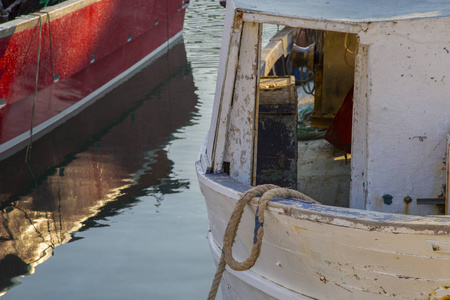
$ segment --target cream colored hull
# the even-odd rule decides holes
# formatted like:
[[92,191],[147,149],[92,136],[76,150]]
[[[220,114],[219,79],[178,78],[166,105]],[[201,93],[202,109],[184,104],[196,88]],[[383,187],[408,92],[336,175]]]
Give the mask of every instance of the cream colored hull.
[[[423,217],[381,213],[353,209],[316,205],[294,200],[284,200],[284,208],[269,207],[265,215],[265,233],[260,257],[253,268],[248,271],[238,272],[227,269],[222,284],[224,299],[385,299],[428,299],[438,289],[450,285],[450,226],[450,217]],[[202,173],[198,163],[197,170],[200,186],[206,201],[210,228],[209,240],[214,257],[217,263],[222,245],[222,238],[232,210],[243,191],[248,187],[221,174],[215,175]],[[248,257],[253,239],[255,205],[251,205],[245,211],[240,225],[233,252],[236,259],[241,262]]]

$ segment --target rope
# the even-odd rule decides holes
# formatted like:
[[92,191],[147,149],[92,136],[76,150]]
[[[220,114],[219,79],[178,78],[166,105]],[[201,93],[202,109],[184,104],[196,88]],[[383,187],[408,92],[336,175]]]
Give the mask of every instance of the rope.
[[40,18],[38,19],[39,29],[38,45],[37,62],[36,71],[35,82],[34,97],[32,111],[31,122],[30,131],[30,135],[28,143],[26,150],[25,161],[26,164],[30,158],[33,139],[33,133],[34,121],[36,104],[38,88],[39,72],[40,67],[41,49],[41,38],[42,26],[41,15],[36,15]]
[[[30,131],[30,135],[27,147],[26,148],[25,162],[27,163],[31,156],[31,151],[33,140],[33,132],[35,113],[37,98],[38,86],[40,66],[41,53],[42,43],[41,38],[42,40],[42,15],[39,13],[33,13],[29,15],[39,16],[38,22],[39,26],[38,48],[36,70],[35,83],[33,104],[32,111]],[[52,79],[54,79],[53,50],[52,43],[52,39],[50,19],[50,15],[48,12],[44,12],[47,16],[47,21],[49,29],[50,53],[50,59],[51,67]]]
[[47,15],[47,19],[49,34],[50,53],[50,57],[51,69],[52,78],[54,81],[54,72],[53,55],[52,39],[51,24],[50,16],[49,12],[45,12]]
[[[269,201],[276,197],[304,199],[320,205],[320,203],[298,191],[286,188],[281,188],[275,185],[269,184],[254,187],[248,190],[237,203],[232,213],[224,235],[222,253],[207,300],[214,300],[216,296],[226,264],[235,271],[242,271],[250,269],[256,262],[260,254],[264,232],[264,212]],[[245,207],[253,198],[261,196],[256,210],[254,236],[253,244],[250,255],[245,261],[239,262],[234,259],[232,255],[232,247],[234,243],[240,221]]]

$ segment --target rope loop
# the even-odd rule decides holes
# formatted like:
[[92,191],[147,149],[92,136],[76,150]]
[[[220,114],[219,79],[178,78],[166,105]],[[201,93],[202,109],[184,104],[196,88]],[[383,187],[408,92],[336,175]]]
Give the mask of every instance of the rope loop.
[[[261,245],[259,242],[255,243],[252,248],[251,253],[248,259],[242,262],[239,262],[234,259],[232,255],[232,249],[240,222],[246,205],[255,197],[263,195],[270,190],[280,188],[275,185],[267,185],[260,185],[248,190],[235,206],[224,234],[223,243],[223,254],[224,254],[226,263],[234,270],[241,271],[250,269],[255,263],[260,251]],[[260,199],[257,210],[258,214],[258,218],[255,218],[255,228],[258,227],[259,234],[263,233],[264,214],[259,212],[264,212],[265,206],[266,206]]]
[[[244,271],[250,269],[256,262],[260,254],[264,232],[264,213],[269,201],[277,197],[303,199],[320,205],[320,203],[298,191],[286,188],[281,188],[272,184],[267,184],[254,187],[247,191],[236,204],[229,221],[223,239],[223,246],[221,258],[213,281],[209,295],[207,299],[211,300],[215,299],[226,264],[235,271]],[[253,198],[261,196],[258,202],[255,218],[254,239],[250,255],[245,261],[239,262],[235,260],[232,254],[232,247],[234,243],[238,229],[245,207]]]

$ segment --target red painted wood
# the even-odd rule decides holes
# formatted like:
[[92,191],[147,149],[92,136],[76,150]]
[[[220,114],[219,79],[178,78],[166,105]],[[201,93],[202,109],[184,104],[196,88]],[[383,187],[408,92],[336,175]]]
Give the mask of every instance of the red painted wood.
[[[115,77],[122,73],[183,29],[184,11],[181,0],[106,0],[97,2],[53,20],[39,24],[38,20],[35,27],[16,32],[0,40],[0,99],[6,97],[7,105],[0,110],[0,145],[30,129],[33,104],[39,42],[39,30],[41,30],[41,51],[38,89],[34,127],[61,112],[90,94]],[[53,64],[53,75],[59,75],[59,81],[54,83],[52,72]],[[91,59],[94,54],[95,62],[91,64]]]

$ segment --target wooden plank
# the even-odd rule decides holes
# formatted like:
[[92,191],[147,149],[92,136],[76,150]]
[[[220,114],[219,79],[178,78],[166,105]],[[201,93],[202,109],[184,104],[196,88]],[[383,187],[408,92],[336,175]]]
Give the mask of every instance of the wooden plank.
[[266,47],[262,50],[261,57],[261,76],[267,76],[273,67],[276,62],[280,57],[288,55],[292,48],[293,41],[297,36],[298,28],[285,27],[272,37]]
[[75,12],[82,8],[103,0],[69,0],[64,2],[54,5],[46,7],[34,13],[34,15],[22,15],[13,20],[7,22],[2,24],[0,30],[0,38],[3,38],[27,29],[36,27],[40,17],[42,23],[48,22],[48,18],[52,20],[59,18],[67,14]]
[[[242,37],[235,83],[233,94],[232,106],[230,111],[228,127],[225,122],[220,124],[220,128],[223,132],[223,135],[218,135],[218,139],[226,136],[225,146],[224,161],[230,162],[230,176],[239,181],[246,184],[251,184],[253,175],[253,160],[255,140],[255,121],[257,118],[257,86],[259,82],[260,50],[260,37],[263,24],[244,22],[242,33]],[[222,162],[218,158],[221,153],[217,143],[216,159],[215,164]]]
[[[441,216],[432,216],[422,217],[399,214],[389,214],[322,205],[311,205],[302,201],[283,199],[276,203],[270,202],[265,217],[265,232],[261,255],[253,268],[253,274],[258,274],[292,290],[297,290],[316,299],[428,299],[428,295],[437,287],[450,280],[448,270],[450,266],[450,239],[448,222]],[[247,187],[243,186],[226,176],[214,175],[200,175],[199,180],[207,202],[212,237],[217,245],[222,246],[222,238],[230,215],[236,203]],[[233,255],[241,261],[248,257],[253,239],[254,217],[257,201],[256,197],[244,212],[239,228],[237,240],[233,247]]]
[[450,160],[450,134],[448,134],[447,137],[446,157],[446,187],[445,206],[445,214],[448,215],[450,214],[449,195],[449,187],[450,169],[449,164]]
[[222,166],[226,132],[226,127],[232,99],[232,95],[238,61],[238,56],[241,38],[241,33],[243,24],[242,19],[242,13],[233,11],[231,4],[226,12],[223,37],[230,36],[229,39],[223,38],[221,48],[221,55],[219,63],[219,70],[215,94],[210,130],[208,134],[206,156],[202,158],[207,166],[207,171],[222,172]]
[[355,65],[355,81],[353,105],[352,143],[351,176],[350,201],[350,208],[366,209],[366,197],[368,185],[367,182],[367,138],[368,112],[367,114],[368,104],[367,94],[368,88],[368,54],[369,46],[365,45],[359,44],[357,50]]
[[330,30],[331,27],[333,31],[339,32],[350,33],[358,33],[362,30],[364,30],[368,27],[367,22],[355,23],[348,23],[334,20],[312,19],[308,17],[300,18],[287,18],[283,16],[273,14],[273,15],[266,14],[252,11],[245,11],[244,16],[244,22],[249,22],[266,23],[275,24],[297,28],[307,28],[319,30]]
[[389,1],[382,5],[378,1],[368,0],[347,0],[321,1],[300,1],[296,0],[268,1],[249,0],[245,1],[234,1],[234,5],[240,10],[254,13],[249,16],[265,17],[270,20],[281,20],[285,22],[294,22],[298,20],[303,20],[311,22],[320,22],[329,26],[325,29],[336,31],[340,29],[337,25],[341,24],[350,26],[354,26],[373,23],[398,22],[414,20],[426,21],[450,16],[450,8],[447,1],[443,0],[430,1],[410,0]]

